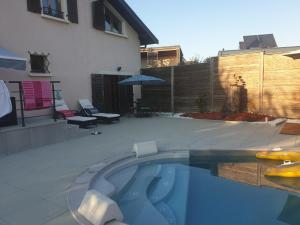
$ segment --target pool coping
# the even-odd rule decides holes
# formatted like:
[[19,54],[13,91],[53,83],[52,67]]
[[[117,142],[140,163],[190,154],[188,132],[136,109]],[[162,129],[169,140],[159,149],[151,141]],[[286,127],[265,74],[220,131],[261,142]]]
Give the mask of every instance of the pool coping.
[[204,119],[197,119],[190,117],[185,117],[181,116],[185,113],[173,113],[175,114],[170,113],[167,113],[163,114],[159,114],[159,116],[172,118],[177,119],[197,120],[210,121],[221,122],[227,124],[252,124],[263,125],[265,124],[273,126],[277,126],[287,121],[287,119],[285,118],[279,117],[274,120],[268,121],[256,121],[252,122],[246,121],[238,121],[222,120]]

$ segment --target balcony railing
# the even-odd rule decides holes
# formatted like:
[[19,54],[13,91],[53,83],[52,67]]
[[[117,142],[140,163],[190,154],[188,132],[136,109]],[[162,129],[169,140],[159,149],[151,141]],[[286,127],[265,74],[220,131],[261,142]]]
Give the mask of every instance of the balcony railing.
[[43,7],[43,14],[54,17],[62,19],[66,19],[64,17],[64,12],[54,9],[53,9],[50,7]]

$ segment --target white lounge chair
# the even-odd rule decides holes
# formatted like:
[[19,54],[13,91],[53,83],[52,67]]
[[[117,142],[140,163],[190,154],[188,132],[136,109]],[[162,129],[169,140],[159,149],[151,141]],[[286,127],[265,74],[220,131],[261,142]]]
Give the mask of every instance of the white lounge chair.
[[93,106],[91,102],[87,99],[79,99],[79,103],[81,106],[86,116],[90,116],[95,117],[100,120],[107,122],[119,121],[120,117],[120,114],[106,113],[101,113],[98,109]]
[[[97,127],[97,118],[95,117],[89,117],[77,116],[75,115],[75,111],[69,109],[68,105],[67,105],[63,99],[59,100],[55,100],[55,115],[56,117],[61,116],[65,119],[67,120],[68,124],[77,125],[81,128],[85,128],[91,125]],[[95,130],[94,130],[92,134],[96,135],[101,133]]]

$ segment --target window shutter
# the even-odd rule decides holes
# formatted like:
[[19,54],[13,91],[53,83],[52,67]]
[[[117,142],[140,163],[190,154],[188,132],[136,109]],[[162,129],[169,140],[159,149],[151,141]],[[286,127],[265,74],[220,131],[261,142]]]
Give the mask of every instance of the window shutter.
[[78,24],[78,11],[77,0],[67,0],[68,16],[68,18],[70,22]]
[[35,13],[39,13],[40,15],[41,11],[41,1],[39,0],[27,0],[27,7],[28,11]]
[[104,0],[97,0],[99,1],[94,1],[92,4],[93,25],[95,29],[101,30],[105,30],[105,23],[104,6]]

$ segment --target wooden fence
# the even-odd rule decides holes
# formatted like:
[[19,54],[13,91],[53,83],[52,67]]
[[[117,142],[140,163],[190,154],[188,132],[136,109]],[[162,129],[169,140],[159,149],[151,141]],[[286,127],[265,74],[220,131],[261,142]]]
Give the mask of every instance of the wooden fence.
[[159,86],[144,86],[142,90],[142,95],[145,102],[153,107],[156,111],[175,111],[179,112],[190,111],[196,111],[198,110],[196,102],[200,96],[204,96],[205,99],[208,103],[209,93],[209,85],[208,85],[210,81],[207,75],[210,71],[208,62],[207,64],[200,64],[170,67],[158,68],[144,69],[142,74],[150,75],[154,75],[163,79],[166,80],[166,84]]
[[204,98],[209,111],[221,111],[227,108],[230,101],[232,90],[238,82],[242,87],[240,94],[240,110],[244,111],[269,114],[276,116],[282,116],[292,118],[300,118],[300,61],[284,56],[280,53],[253,52],[253,53],[240,54],[216,57],[211,59],[209,63],[171,67],[144,69],[143,73],[160,77],[168,81],[164,86],[149,86],[143,87],[143,99],[158,111],[191,112],[198,111],[197,99]]

